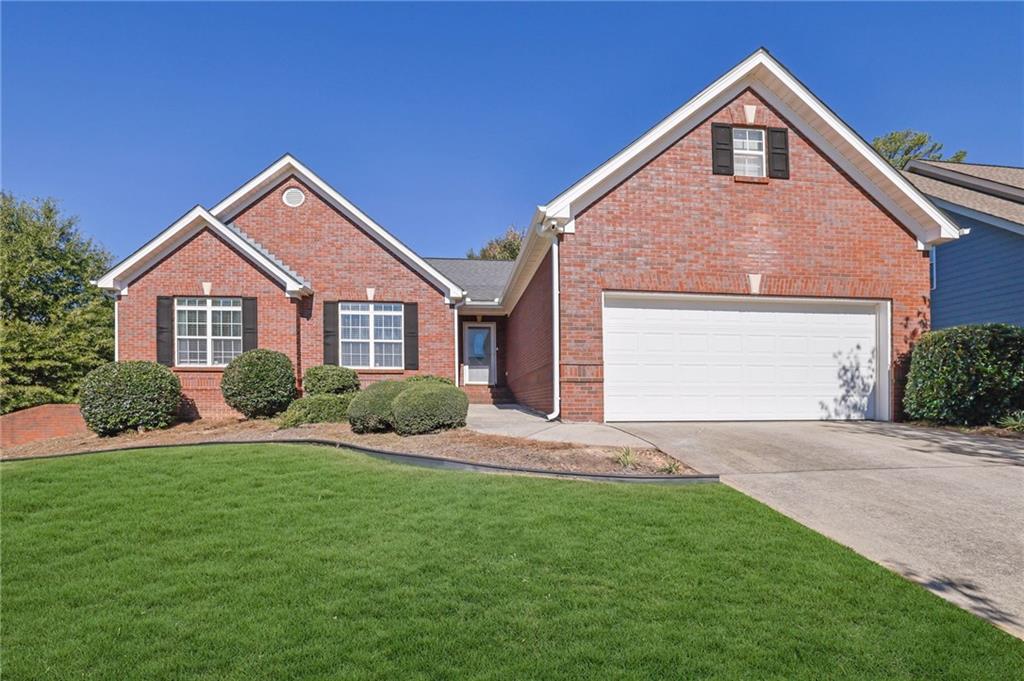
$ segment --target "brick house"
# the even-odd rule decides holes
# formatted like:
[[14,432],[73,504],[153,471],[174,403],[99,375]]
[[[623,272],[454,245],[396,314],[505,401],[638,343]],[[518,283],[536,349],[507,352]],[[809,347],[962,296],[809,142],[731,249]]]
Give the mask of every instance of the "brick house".
[[766,51],[758,50],[627,147],[535,212],[519,257],[514,263],[421,258],[290,155],[279,160],[211,209],[194,208],[96,282],[116,296],[117,358],[157,360],[173,367],[200,415],[225,413],[218,384],[223,365],[246,348],[266,347],[288,354],[301,374],[307,367],[334,362],[355,368],[364,382],[424,373],[452,376],[476,402],[512,400],[565,421],[866,418],[888,420],[898,414],[902,358],[928,325],[930,248],[958,237],[957,227]]

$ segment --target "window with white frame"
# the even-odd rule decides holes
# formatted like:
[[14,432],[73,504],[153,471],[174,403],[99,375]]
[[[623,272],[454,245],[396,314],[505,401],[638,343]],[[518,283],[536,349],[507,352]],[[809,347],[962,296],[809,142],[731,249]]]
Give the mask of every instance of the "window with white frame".
[[397,303],[349,303],[343,302],[339,304],[340,324],[340,361],[343,366],[354,368],[372,368],[399,369],[404,368],[403,304]]
[[242,298],[175,298],[175,357],[177,366],[225,366],[235,357],[242,353]]
[[738,176],[759,177],[765,176],[765,142],[764,137],[765,131],[761,129],[739,128],[733,128],[733,146],[734,174]]

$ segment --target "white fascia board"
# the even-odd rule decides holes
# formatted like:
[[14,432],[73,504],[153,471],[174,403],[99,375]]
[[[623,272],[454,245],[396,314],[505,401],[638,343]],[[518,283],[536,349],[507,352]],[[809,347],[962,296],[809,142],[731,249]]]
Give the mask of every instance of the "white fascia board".
[[302,282],[297,280],[200,206],[196,206],[180,219],[163,231],[159,235],[105,274],[96,282],[97,286],[112,291],[125,292],[128,284],[149,269],[149,265],[165,255],[204,227],[208,227],[237,250],[245,257],[276,279],[285,287],[286,294],[290,297],[300,297],[311,292]]
[[[858,169],[854,177],[873,193],[890,211],[924,243],[939,243],[957,238],[960,232],[952,222],[815,96],[764,50],[760,49],[728,72],[608,161],[541,208],[545,217],[569,220],[603,193],[635,172],[702,121],[709,113],[733,99],[749,86],[795,123],[808,117],[796,113],[790,106],[780,107],[783,98],[773,91],[768,76],[794,95],[826,128],[831,129],[859,157],[864,159],[878,180],[888,181],[899,194],[906,197],[925,219],[915,218],[904,209],[875,181],[869,180],[866,173]],[[824,145],[846,171],[857,167],[832,143]],[[809,125],[800,126],[801,131],[814,130],[816,143],[827,138]]]
[[262,195],[264,190],[286,176],[294,174],[317,191],[320,195],[351,220],[361,227],[406,264],[438,285],[452,299],[464,298],[465,291],[424,260],[295,158],[287,154],[212,208],[210,212],[219,219],[229,222]]

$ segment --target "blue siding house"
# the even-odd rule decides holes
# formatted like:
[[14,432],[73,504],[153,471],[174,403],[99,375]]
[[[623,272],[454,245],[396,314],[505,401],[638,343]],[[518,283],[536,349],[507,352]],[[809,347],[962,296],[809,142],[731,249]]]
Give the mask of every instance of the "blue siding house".
[[929,161],[912,161],[904,170],[906,177],[959,225],[964,232],[959,239],[933,248],[930,255],[932,264],[931,325],[935,329],[970,323],[1005,322],[1024,326],[1024,168]]

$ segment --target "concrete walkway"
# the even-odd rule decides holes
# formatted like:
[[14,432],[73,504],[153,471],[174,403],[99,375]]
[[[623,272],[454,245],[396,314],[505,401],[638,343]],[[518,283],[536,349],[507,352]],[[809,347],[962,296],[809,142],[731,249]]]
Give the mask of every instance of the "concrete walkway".
[[845,545],[1019,637],[1024,638],[1024,439],[1003,439],[886,423],[800,422],[737,423],[651,423],[618,425],[703,473],[720,473],[722,481],[801,523]]
[[467,427],[480,433],[531,439],[540,441],[563,442],[594,446],[627,447],[638,449],[651,449],[652,445],[640,438],[608,425],[593,423],[571,423],[549,422],[543,416],[517,405],[485,405],[473,404],[468,408]]

